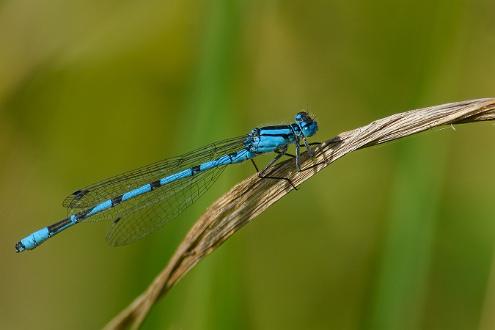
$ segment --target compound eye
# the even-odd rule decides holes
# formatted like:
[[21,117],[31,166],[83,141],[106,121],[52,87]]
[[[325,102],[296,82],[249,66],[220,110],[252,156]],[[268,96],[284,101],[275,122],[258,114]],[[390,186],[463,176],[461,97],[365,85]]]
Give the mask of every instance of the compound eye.
[[306,121],[308,119],[308,115],[307,112],[301,112],[297,113],[295,117],[296,121]]

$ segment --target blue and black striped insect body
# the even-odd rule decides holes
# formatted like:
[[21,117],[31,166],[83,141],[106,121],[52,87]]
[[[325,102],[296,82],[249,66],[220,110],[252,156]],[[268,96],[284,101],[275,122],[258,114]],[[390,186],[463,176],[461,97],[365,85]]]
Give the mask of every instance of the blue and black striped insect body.
[[[111,226],[106,238],[109,243],[114,246],[125,245],[142,238],[158,229],[169,220],[177,216],[203,194],[221,174],[227,165],[241,163],[247,160],[252,162],[261,178],[286,180],[296,188],[288,178],[269,176],[269,170],[284,155],[295,157],[297,169],[300,170],[300,148],[305,147],[311,155],[310,143],[306,140],[315,134],[318,129],[317,123],[307,112],[298,112],[295,117],[295,122],[287,125],[268,126],[253,129],[249,134],[217,142],[177,157],[166,159],[138,169],[110,178],[76,191],[65,198],[62,204],[70,210],[70,214],[67,218],[37,231],[20,240],[15,247],[17,252],[34,249],[49,238],[80,222],[91,220],[111,220]],[[272,152],[277,154],[263,170],[259,171],[254,160],[256,156]],[[295,144],[296,155],[286,153],[290,144]]]

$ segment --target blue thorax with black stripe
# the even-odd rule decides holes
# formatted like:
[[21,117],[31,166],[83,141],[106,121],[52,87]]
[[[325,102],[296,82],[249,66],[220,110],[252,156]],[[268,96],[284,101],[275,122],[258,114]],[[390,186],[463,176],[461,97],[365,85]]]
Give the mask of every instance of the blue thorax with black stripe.
[[313,136],[318,128],[317,122],[306,112],[298,112],[295,117],[295,122],[287,125],[267,126],[254,129],[247,135],[214,143],[181,156],[168,159],[114,177],[78,190],[66,198],[63,204],[71,210],[71,215],[60,221],[35,232],[20,240],[16,245],[16,251],[32,250],[51,237],[78,223],[91,218],[113,220],[106,240],[112,245],[124,245],[141,238],[161,227],[165,222],[179,214],[207,190],[227,165],[240,163],[250,159],[257,169],[254,159],[257,155],[272,152],[278,153],[276,157],[265,169],[258,173],[261,178],[280,179],[289,180],[285,178],[270,177],[267,170],[282,156],[286,154],[288,145],[296,144],[296,164],[299,168],[300,147],[304,146],[310,151],[306,138]]

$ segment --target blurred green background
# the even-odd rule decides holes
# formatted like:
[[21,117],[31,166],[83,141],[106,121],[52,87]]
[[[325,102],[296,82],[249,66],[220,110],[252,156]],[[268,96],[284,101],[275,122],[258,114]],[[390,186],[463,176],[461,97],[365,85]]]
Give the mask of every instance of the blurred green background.
[[[13,248],[17,240],[34,230],[62,219],[67,213],[59,204],[66,194],[95,181],[220,139],[245,133],[259,125],[287,122],[302,108],[316,114],[320,125],[317,141],[390,114],[413,108],[494,95],[495,4],[492,0],[264,1],[171,1],[5,0],[0,3],[0,250],[0,329],[99,329],[146,287],[164,265],[196,218],[228,188],[254,171],[249,164],[230,167],[216,185],[196,204],[160,232],[131,246],[110,249],[104,241],[107,224],[79,225],[34,251],[16,255]],[[347,156],[280,201],[197,266],[152,311],[144,329],[495,329],[494,199],[495,127],[491,122],[436,130]]]

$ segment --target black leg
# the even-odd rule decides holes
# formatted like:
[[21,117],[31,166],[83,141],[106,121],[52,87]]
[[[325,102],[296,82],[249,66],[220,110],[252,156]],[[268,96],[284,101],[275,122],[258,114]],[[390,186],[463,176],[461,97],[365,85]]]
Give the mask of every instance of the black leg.
[[301,147],[305,147],[309,155],[309,156],[313,158],[315,155],[313,152],[310,148],[310,146],[315,145],[321,145],[321,143],[320,142],[316,142],[308,143],[305,137],[303,140],[304,144],[300,144],[299,141],[297,141],[296,146],[296,166],[299,172],[301,171],[300,161],[298,155],[299,157],[300,149]]
[[259,174],[262,176],[265,176],[266,172],[286,153],[283,151],[281,151],[277,153],[277,154],[265,167]]
[[310,157],[313,157],[314,155],[311,149],[310,148],[306,138],[304,136],[303,138],[304,146],[305,146],[308,153]]
[[294,189],[294,190],[298,190],[297,188],[290,179],[285,177],[271,176],[267,173],[272,167],[282,156],[286,155],[286,152],[287,148],[284,149],[275,152],[278,154],[267,164],[267,166],[260,172],[259,173],[258,168],[255,163],[253,159],[251,159],[252,162],[256,169],[258,173],[258,177],[262,179],[269,179],[284,180],[288,182]]
[[259,170],[254,160],[255,159],[250,158],[252,159],[250,159],[253,165],[254,166],[257,173],[259,172]]
[[[291,154],[286,152],[287,153],[282,154],[284,155],[292,158],[296,158],[296,155]],[[275,153],[279,154],[282,152],[278,151],[275,151]]]
[[[312,142],[307,144],[310,146],[316,145],[320,145],[323,143],[319,142]],[[304,147],[307,145],[303,144],[300,144],[300,147]]]
[[[316,164],[314,164],[303,169],[300,170],[302,171],[309,170],[327,162],[325,161],[321,162]],[[319,142],[312,142],[307,144],[310,146],[316,145],[320,145],[319,146],[323,143]],[[315,156],[313,153],[312,157]],[[305,145],[301,145],[301,147],[303,146]]]
[[302,171],[301,170],[300,165],[300,152],[301,144],[300,146],[300,141],[297,137],[296,144],[296,167],[298,172]]

